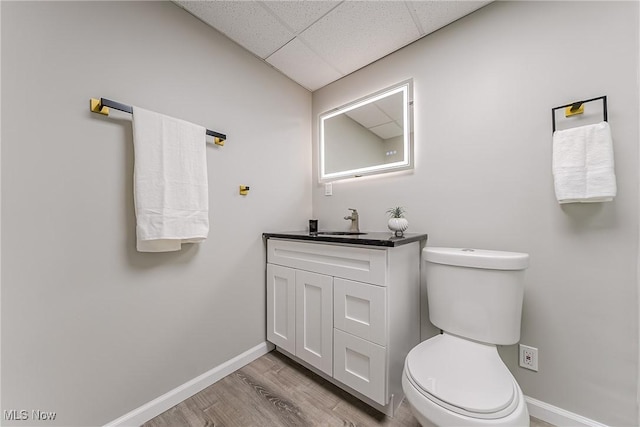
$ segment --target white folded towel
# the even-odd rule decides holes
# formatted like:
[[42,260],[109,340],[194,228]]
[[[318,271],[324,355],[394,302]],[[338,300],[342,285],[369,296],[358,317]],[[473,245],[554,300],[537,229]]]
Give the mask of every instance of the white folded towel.
[[614,163],[613,146],[609,124],[605,121],[596,124],[583,126],[554,132],[553,137],[553,152],[552,167],[556,197],[559,203],[596,202],[611,201],[616,196],[617,190]]
[[182,243],[193,243],[202,241],[207,237],[209,229],[208,208],[208,187],[206,157],[206,129],[201,126],[133,106],[134,159],[134,191],[136,218],[137,250],[141,252],[163,252],[180,250]]

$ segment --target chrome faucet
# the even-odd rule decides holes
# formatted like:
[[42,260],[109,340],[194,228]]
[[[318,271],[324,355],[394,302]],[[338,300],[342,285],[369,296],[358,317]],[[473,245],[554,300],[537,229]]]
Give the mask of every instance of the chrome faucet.
[[352,211],[351,215],[349,216],[345,216],[344,219],[347,220],[351,220],[351,226],[349,231],[358,233],[360,232],[359,227],[359,216],[357,210],[352,208],[347,208]]

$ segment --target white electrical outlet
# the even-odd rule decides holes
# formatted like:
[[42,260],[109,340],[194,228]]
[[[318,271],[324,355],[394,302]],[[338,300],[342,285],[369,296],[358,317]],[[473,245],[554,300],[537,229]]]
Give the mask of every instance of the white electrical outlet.
[[519,347],[519,365],[524,368],[532,370],[538,372],[538,349],[536,348],[520,344]]

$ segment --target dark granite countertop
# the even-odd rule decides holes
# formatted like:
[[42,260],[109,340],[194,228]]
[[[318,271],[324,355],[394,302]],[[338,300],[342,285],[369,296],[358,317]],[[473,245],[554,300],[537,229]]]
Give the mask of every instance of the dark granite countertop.
[[277,238],[318,242],[359,245],[389,247],[394,247],[399,246],[413,242],[427,239],[427,234],[417,233],[405,233],[403,237],[395,237],[392,232],[363,232],[366,234],[354,235],[341,235],[321,234],[326,231],[321,230],[318,234],[305,231],[269,232],[263,233],[263,238],[267,239],[272,238]]

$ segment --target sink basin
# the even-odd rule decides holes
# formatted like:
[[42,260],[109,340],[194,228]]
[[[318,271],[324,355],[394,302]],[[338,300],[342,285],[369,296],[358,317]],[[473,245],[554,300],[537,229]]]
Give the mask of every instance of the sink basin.
[[368,233],[363,232],[340,231],[320,231],[315,234],[320,235],[328,235],[345,236],[349,236],[364,235]]

